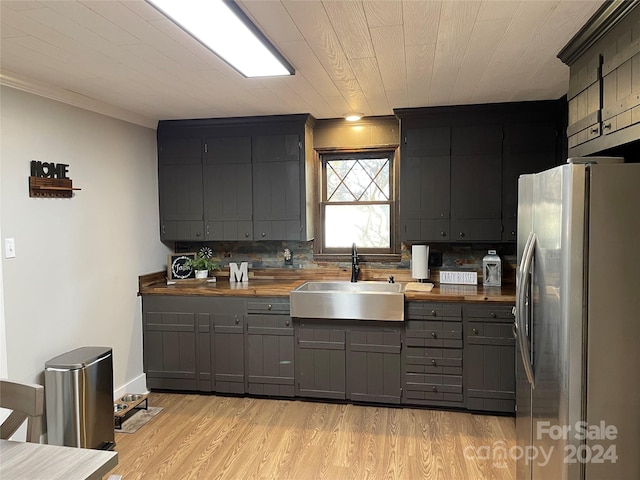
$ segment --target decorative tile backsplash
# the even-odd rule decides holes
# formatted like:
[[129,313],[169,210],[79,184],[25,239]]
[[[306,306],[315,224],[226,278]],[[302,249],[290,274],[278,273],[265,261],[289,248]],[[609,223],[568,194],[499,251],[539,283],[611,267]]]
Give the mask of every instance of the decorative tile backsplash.
[[[307,269],[322,268],[328,265],[327,261],[320,262],[314,261],[313,250],[313,241],[268,241],[240,242],[211,242],[201,243],[181,242],[176,244],[176,252],[196,252],[205,246],[211,248],[215,259],[223,268],[231,262],[249,262],[251,267],[260,269],[273,268],[302,268]],[[449,270],[453,269],[482,271],[482,259],[487,253],[489,249],[495,249],[502,260],[503,272],[503,278],[506,283],[513,283],[515,278],[516,262],[516,244],[468,244],[464,245],[450,244],[443,244],[431,245],[431,252],[438,252],[442,254],[442,266],[429,266],[433,275],[443,269]],[[410,269],[411,244],[403,244],[401,246],[401,261],[397,263],[375,263],[369,262],[363,263],[363,268],[369,267],[378,269],[391,268]],[[292,255],[292,265],[285,265],[284,249],[289,249]],[[349,262],[331,262],[332,266],[348,266]]]

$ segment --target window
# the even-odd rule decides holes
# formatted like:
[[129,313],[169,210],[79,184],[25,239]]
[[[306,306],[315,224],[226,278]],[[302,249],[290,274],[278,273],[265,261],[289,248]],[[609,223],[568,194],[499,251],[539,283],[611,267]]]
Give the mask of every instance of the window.
[[394,151],[387,151],[339,153],[325,153],[321,157],[320,234],[318,240],[319,253],[342,253],[350,250],[352,244],[356,243],[359,253],[394,253],[396,244],[394,230],[396,205],[395,196]]

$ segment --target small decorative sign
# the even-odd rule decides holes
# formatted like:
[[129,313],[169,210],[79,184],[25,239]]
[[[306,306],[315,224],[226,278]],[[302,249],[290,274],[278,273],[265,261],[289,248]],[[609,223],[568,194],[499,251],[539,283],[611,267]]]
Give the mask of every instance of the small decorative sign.
[[67,177],[68,169],[69,165],[60,163],[57,164],[32,160],[31,163],[31,175],[29,178],[29,197],[47,197],[72,198],[74,190],[82,190],[79,188],[74,188],[71,179]]
[[195,278],[195,272],[188,263],[191,260],[195,260],[196,253],[181,253],[179,254],[172,254],[168,255],[167,270],[167,277],[168,281],[171,281]]

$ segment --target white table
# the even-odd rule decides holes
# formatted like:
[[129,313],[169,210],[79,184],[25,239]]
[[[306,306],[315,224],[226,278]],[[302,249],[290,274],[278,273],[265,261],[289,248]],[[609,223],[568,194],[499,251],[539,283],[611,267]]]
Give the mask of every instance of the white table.
[[41,444],[26,442],[19,442],[0,440],[0,480],[101,480],[108,472],[118,464],[118,452]]

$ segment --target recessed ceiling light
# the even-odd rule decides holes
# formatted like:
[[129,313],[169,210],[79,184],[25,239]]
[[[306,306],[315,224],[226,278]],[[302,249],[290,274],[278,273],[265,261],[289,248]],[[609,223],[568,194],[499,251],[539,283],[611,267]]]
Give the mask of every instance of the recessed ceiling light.
[[293,68],[232,0],[146,0],[148,2],[239,72],[246,77],[284,76],[294,74]]
[[351,113],[344,116],[347,121],[353,122],[357,121],[361,119],[363,115],[358,113]]

